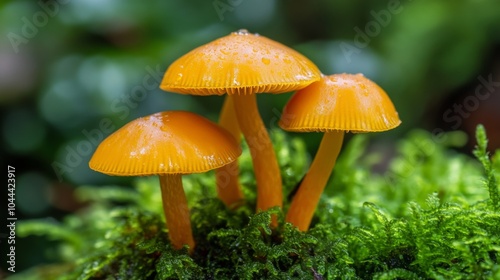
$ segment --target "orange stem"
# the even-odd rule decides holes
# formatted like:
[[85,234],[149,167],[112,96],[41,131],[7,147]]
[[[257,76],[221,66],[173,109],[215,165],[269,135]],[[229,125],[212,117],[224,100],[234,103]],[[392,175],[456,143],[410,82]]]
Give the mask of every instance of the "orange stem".
[[324,135],[315,157],[309,169],[291,203],[286,216],[286,221],[291,223],[297,227],[302,231],[307,231],[318,203],[321,195],[327,183],[334,166],[342,145],[344,134],[343,130],[336,132],[326,132]]
[[[282,207],[282,184],[280,170],[273,147],[266,128],[263,123],[257,108],[256,95],[231,95],[234,103],[234,107],[237,117],[239,126],[247,142],[252,158],[257,185],[257,211],[262,210],[266,210],[272,207],[277,206]],[[273,225],[277,225],[275,216],[273,219]]]
[[159,175],[161,189],[164,213],[166,218],[169,237],[172,244],[175,249],[180,249],[185,245],[189,245],[189,251],[192,252],[195,246],[195,242],[192,233],[190,218],[190,213],[188,208],[187,201],[183,188],[180,174],[169,174],[165,175]]
[[[218,197],[230,208],[236,208],[242,204],[244,198],[238,178],[239,172],[239,166],[237,161],[234,161],[216,170],[216,184]],[[220,115],[219,124],[224,128],[230,132],[239,144],[241,132],[238,125],[232,99],[226,96]]]

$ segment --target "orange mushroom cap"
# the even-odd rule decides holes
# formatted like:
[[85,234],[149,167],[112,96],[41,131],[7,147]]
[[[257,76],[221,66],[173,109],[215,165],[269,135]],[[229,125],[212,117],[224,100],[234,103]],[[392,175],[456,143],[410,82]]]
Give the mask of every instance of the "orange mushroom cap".
[[392,102],[384,90],[361,74],[334,74],[336,75],[325,76],[320,80],[295,93],[284,108],[282,117],[279,124],[284,130],[298,132],[319,131],[323,132],[337,130],[357,132],[372,132],[389,130],[398,126],[401,122]]
[[121,128],[104,140],[98,147],[89,163],[90,169],[111,175],[131,176],[148,175],[200,173],[223,166],[237,159],[241,152],[239,145],[231,134],[207,119],[192,113],[183,111],[169,111],[154,114],[134,120]]
[[245,30],[240,30],[229,35],[218,39],[197,48],[184,55],[170,65],[165,74],[161,83],[160,88],[166,91],[199,95],[250,94],[266,92],[271,93],[284,93],[302,88],[319,79],[321,75],[319,69],[308,59],[296,51],[277,42],[257,34],[252,34]]

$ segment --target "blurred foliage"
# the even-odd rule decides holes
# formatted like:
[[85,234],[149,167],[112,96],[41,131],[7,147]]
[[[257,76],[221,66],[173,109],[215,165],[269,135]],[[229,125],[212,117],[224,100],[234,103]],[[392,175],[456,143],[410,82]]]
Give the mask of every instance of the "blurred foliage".
[[[193,174],[183,178],[188,198],[192,206],[191,216],[194,234],[197,245],[192,256],[188,255],[187,248],[177,251],[170,247],[164,224],[158,182],[149,178],[137,180],[134,189],[83,186],[78,189],[78,196],[91,204],[60,222],[50,221],[24,221],[19,225],[18,236],[43,235],[60,241],[58,263],[38,267],[13,276],[8,280],[27,279],[180,279],[405,279],[497,279],[500,275],[500,213],[497,208],[500,171],[498,164],[492,162],[486,149],[487,140],[483,126],[477,128],[478,147],[473,151],[481,163],[446,149],[446,145],[455,141],[437,144],[430,135],[417,130],[399,143],[402,148],[392,163],[418,157],[411,172],[394,164],[386,174],[371,173],[369,169],[378,161],[366,160],[374,155],[361,156],[365,142],[364,134],[356,136],[341,155],[330,187],[336,193],[326,192],[308,233],[300,232],[290,224],[283,222],[283,213],[277,208],[254,214],[253,198],[236,211],[229,210],[215,197],[213,173]],[[307,164],[306,158],[290,161],[291,155],[304,155],[304,147],[298,140],[288,139],[282,132],[274,131],[273,137],[281,168],[287,178],[286,190],[299,181]],[[241,163],[243,178],[247,177],[246,192],[253,192],[255,186],[248,157],[250,152],[245,147]],[[272,213],[278,215],[279,226],[274,230],[269,227]],[[417,144],[432,143],[434,150],[423,149]],[[436,163],[443,166],[442,170],[435,170]],[[498,149],[493,158],[497,160],[500,154]]]

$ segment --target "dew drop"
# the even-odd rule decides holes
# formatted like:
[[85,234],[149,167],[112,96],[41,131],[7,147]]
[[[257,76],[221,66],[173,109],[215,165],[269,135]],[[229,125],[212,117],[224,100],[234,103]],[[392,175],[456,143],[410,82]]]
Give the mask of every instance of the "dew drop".
[[183,78],[183,74],[182,73],[178,73],[176,79],[177,82],[181,80]]
[[266,58],[262,58],[261,60],[264,64],[269,65],[270,63],[270,59]]
[[237,35],[249,35],[249,33],[247,29],[239,29],[238,31],[234,32],[232,32],[232,34]]

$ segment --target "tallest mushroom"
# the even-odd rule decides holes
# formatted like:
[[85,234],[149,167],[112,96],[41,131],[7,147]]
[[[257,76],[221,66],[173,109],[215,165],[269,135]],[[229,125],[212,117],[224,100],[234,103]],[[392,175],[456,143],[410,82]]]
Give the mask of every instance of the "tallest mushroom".
[[[283,93],[298,90],[320,79],[321,74],[317,67],[308,59],[299,53],[279,43],[257,34],[252,34],[245,30],[239,30],[195,49],[181,57],[171,64],[164,75],[160,88],[166,91],[197,95],[222,95],[227,93],[229,99],[225,102],[234,104],[234,110],[225,110],[221,117],[220,123],[234,135],[239,136],[241,130],[249,146],[252,158],[257,184],[257,210],[265,210],[274,206],[282,206],[282,185],[280,171],[268,133],[259,113],[256,100],[256,93]],[[228,184],[217,186],[219,195],[232,194],[227,197],[221,197],[224,202],[229,205],[241,199],[237,178],[237,172],[227,172]]]

